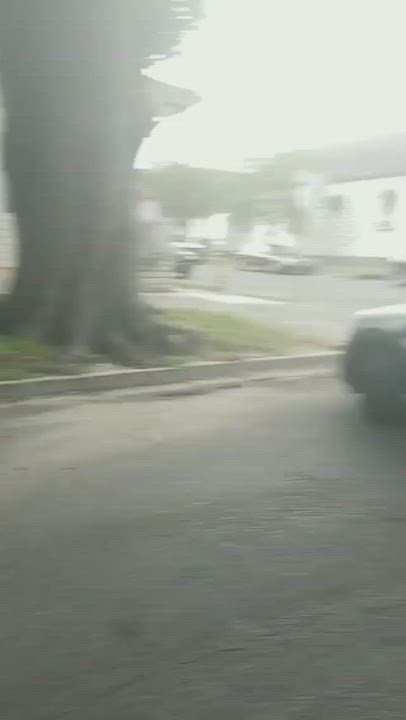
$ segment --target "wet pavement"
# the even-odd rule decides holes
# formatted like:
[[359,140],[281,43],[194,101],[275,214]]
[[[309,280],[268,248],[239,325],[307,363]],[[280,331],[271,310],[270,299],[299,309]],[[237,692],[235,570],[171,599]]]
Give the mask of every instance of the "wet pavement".
[[3,660],[0,675],[0,715],[3,720],[54,720],[58,718],[141,720],[225,720],[343,720],[404,719],[406,700],[406,568],[403,549],[406,539],[406,428],[375,428],[366,426],[355,399],[333,381],[325,379],[271,386],[264,385],[199,397],[148,401],[136,400],[130,391],[97,396],[34,401],[1,407],[0,634]]

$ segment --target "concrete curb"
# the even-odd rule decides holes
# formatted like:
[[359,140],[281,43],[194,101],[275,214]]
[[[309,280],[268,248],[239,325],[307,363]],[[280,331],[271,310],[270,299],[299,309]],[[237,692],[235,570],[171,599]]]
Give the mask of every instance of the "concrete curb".
[[131,388],[146,388],[184,384],[202,381],[214,381],[227,380],[236,386],[241,383],[241,379],[258,378],[266,379],[271,378],[280,371],[294,375],[311,371],[333,371],[337,366],[342,353],[338,352],[327,352],[323,353],[286,356],[262,357],[229,361],[194,363],[182,366],[172,367],[140,369],[122,369],[69,376],[57,376],[36,378],[16,381],[0,381],[0,400],[20,400],[31,397],[43,397],[63,394],[101,392]]
[[[117,398],[117,393],[124,394],[132,400],[165,399],[173,399],[184,397],[209,394],[214,392],[234,389],[253,385],[290,384],[307,380],[332,377],[332,370],[324,370],[320,367],[313,370],[301,371],[300,375],[291,371],[283,372],[282,371],[258,375],[247,375],[242,377],[213,380],[201,380],[167,385],[142,388],[134,388],[111,393]],[[130,397],[127,393],[131,393]]]

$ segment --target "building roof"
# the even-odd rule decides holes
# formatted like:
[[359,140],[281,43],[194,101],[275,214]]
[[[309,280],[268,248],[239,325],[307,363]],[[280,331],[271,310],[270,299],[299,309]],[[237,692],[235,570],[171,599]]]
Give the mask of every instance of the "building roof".
[[402,176],[406,176],[406,132],[388,135],[378,136],[359,141],[309,149],[302,149],[278,154],[272,158],[251,158],[246,160],[245,165],[246,170],[257,170],[279,160],[286,161],[292,168],[324,175],[328,182],[332,183],[347,182],[378,178],[386,178]]
[[344,182],[378,178],[393,177],[406,175],[406,133],[396,134],[376,137],[362,141],[327,147],[309,151],[308,156],[311,166],[315,163],[318,169],[327,177],[330,182]]

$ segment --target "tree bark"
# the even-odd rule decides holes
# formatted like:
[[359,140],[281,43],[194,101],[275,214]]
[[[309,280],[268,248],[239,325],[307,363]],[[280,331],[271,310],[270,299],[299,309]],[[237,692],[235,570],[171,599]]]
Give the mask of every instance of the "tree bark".
[[5,153],[12,205],[17,218],[20,244],[20,264],[15,289],[0,309],[0,333],[25,333],[76,352],[103,352],[121,361],[132,362],[134,347],[151,343],[157,351],[165,347],[165,337],[153,330],[151,315],[140,302],[135,290],[135,230],[131,215],[133,161],[140,146],[152,127],[141,71],[143,58],[137,51],[137,37],[143,32],[132,0],[37,0],[0,0],[0,70],[7,115]]

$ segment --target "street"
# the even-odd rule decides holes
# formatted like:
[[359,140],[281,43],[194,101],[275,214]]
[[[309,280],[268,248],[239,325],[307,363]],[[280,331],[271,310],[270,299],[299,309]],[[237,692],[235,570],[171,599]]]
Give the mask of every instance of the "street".
[[0,717],[4,720],[54,720],[64,718],[86,720],[271,720],[403,720],[406,706],[406,568],[403,549],[406,541],[406,429],[367,427],[354,397],[332,379],[307,380],[275,385],[264,384],[200,397],[140,400],[131,391],[94,396],[30,401],[0,408],[2,465],[0,547],[2,669],[0,675]]
[[[227,282],[222,299],[220,294],[210,298],[203,292],[168,293],[162,296],[150,294],[154,302],[165,307],[169,306],[181,307],[190,306],[221,310],[227,312],[238,312],[266,323],[280,324],[302,335],[318,338],[338,345],[346,339],[352,316],[358,310],[406,302],[406,289],[387,280],[366,280],[325,275],[303,276],[289,276],[252,272],[234,272]],[[196,273],[194,279],[197,285],[210,288],[211,276],[208,268],[202,267]],[[252,298],[258,298],[258,304],[253,303]],[[250,299],[244,302],[244,296]]]
[[[223,293],[212,293],[213,278],[209,268],[204,266],[195,272],[190,288],[183,288],[183,292],[148,293],[148,299],[160,307],[193,307],[238,313],[265,323],[280,324],[301,335],[317,338],[332,344],[341,344],[347,337],[353,313],[358,310],[406,302],[406,287],[398,286],[387,280],[365,280],[320,274],[312,276],[291,276],[253,272],[234,272],[228,280]],[[0,277],[0,295],[2,290]]]

